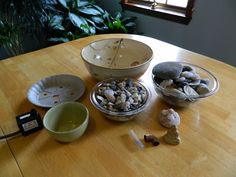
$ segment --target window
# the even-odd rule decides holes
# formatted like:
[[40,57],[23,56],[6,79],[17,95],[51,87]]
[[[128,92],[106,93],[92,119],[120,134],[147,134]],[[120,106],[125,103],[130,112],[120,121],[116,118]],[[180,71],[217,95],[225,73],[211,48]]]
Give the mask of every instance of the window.
[[177,22],[185,24],[189,23],[192,17],[192,13],[195,0],[122,0],[121,3],[123,9],[127,10],[136,11],[136,12],[145,14],[158,17]]

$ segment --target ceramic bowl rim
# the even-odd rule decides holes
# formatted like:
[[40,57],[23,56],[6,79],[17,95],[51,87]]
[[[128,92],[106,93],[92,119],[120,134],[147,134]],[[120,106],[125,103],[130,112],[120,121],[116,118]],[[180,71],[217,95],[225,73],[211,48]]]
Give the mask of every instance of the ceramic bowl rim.
[[[80,129],[84,127],[87,123],[89,119],[89,112],[87,108],[84,104],[77,102],[64,102],[59,104],[58,104],[49,109],[44,116],[43,120],[43,124],[45,128],[46,129],[51,132],[55,134],[61,135],[68,134],[75,132]],[[68,105],[66,104],[73,104],[78,106],[86,111],[86,116],[81,124],[79,124],[76,128],[66,131],[57,131],[53,130],[47,126],[46,127],[47,123],[46,125],[46,119],[51,119],[47,116],[46,118],[46,114],[47,115],[55,109],[64,105]]]

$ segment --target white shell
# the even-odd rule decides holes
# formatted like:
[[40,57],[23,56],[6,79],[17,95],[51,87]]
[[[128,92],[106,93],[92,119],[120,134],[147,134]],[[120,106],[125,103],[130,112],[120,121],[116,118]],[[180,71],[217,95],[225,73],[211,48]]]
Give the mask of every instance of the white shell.
[[59,74],[61,75],[56,75],[44,78],[36,83],[32,85],[28,92],[27,97],[30,102],[38,106],[49,108],[54,106],[60,103],[70,101],[75,101],[79,99],[83,94],[85,90],[85,85],[83,81],[78,77],[73,75],[65,74]]
[[162,110],[160,114],[159,120],[160,124],[164,126],[164,127],[171,128],[173,126],[178,126],[180,123],[180,117],[177,112],[176,113],[173,109],[169,109],[167,110]]
[[187,85],[185,86],[184,87],[184,91],[187,96],[198,96],[198,94],[191,86]]

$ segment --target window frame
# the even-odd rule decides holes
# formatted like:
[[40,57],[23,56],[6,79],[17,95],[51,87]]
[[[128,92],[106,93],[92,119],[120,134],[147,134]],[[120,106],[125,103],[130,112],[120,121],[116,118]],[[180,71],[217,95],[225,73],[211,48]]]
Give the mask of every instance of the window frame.
[[155,8],[151,8],[151,6],[153,2],[146,2],[138,0],[121,0],[121,5],[124,10],[128,10],[147,15],[161,18],[179,23],[185,24],[188,25],[192,18],[193,9],[195,1],[196,0],[188,0],[188,3],[186,8],[168,5],[164,4]]

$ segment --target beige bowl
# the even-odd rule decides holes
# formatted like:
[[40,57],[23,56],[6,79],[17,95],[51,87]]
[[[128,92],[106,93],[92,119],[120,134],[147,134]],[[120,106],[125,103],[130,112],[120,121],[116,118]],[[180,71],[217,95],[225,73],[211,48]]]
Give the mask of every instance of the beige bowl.
[[143,74],[147,69],[151,61],[153,56],[153,52],[151,48],[147,45],[139,41],[131,39],[115,38],[106,39],[93,42],[83,48],[81,52],[82,59],[84,60],[85,65],[92,76],[98,80],[102,80],[110,78],[117,78],[128,77],[137,78]]
[[85,131],[87,127],[89,119],[89,114],[88,110],[83,104],[76,102],[66,102],[57,105],[51,108],[45,115],[43,121],[44,126],[48,133],[57,140],[63,142],[70,142],[75,140],[81,136]]

